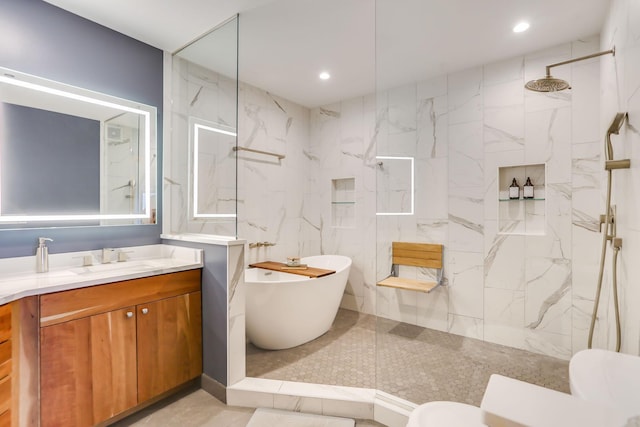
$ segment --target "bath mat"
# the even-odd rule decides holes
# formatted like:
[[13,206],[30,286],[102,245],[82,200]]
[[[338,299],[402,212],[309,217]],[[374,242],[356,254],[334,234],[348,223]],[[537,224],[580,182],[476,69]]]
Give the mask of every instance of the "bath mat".
[[285,411],[276,409],[258,408],[250,420],[246,427],[339,427],[355,427],[355,421],[351,419],[294,412]]

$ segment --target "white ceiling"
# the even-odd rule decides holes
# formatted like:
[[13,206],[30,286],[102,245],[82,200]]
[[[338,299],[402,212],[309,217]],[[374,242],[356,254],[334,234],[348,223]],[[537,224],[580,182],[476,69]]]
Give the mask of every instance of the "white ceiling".
[[[373,92],[377,87],[391,87],[519,55],[599,33],[607,13],[610,0],[161,0],[91,0],[45,0],[50,3],[169,52],[174,52],[240,11],[240,52],[239,63],[241,80],[308,107],[313,107]],[[528,20],[532,26],[526,33],[516,34],[510,30],[520,20]],[[329,81],[321,81],[316,77],[322,69],[330,70],[332,77]]]

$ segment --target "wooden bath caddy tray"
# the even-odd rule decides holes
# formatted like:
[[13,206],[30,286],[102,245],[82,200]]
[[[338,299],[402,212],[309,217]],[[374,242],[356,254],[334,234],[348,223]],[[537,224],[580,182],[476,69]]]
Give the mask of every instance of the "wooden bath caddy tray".
[[284,263],[269,261],[250,264],[249,267],[254,268],[261,268],[269,270],[277,271],[294,274],[301,275],[313,278],[321,277],[335,273],[335,270],[329,270],[311,267],[303,268],[305,269],[293,268],[288,268],[286,264]]

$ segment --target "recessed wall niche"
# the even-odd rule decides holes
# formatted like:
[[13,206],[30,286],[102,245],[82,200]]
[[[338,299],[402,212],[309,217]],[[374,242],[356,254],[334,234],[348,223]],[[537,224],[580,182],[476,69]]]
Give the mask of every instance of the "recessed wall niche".
[[[501,167],[498,168],[498,234],[544,235],[546,224],[546,164],[530,164]],[[533,188],[528,187],[528,179]],[[514,181],[518,188],[513,187]]]
[[332,188],[331,192],[332,196],[331,200],[332,212],[332,226],[349,228],[355,226],[355,178],[343,178],[341,179],[332,179]]

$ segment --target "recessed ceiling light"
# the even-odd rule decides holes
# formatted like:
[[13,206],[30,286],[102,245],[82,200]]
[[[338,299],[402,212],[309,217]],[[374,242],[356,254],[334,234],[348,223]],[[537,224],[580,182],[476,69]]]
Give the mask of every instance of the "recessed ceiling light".
[[518,33],[526,31],[528,28],[529,30],[530,24],[527,22],[521,22],[519,23],[513,27],[513,32]]
[[331,77],[329,73],[325,71],[324,71],[319,74],[319,78],[322,80],[327,80]]

